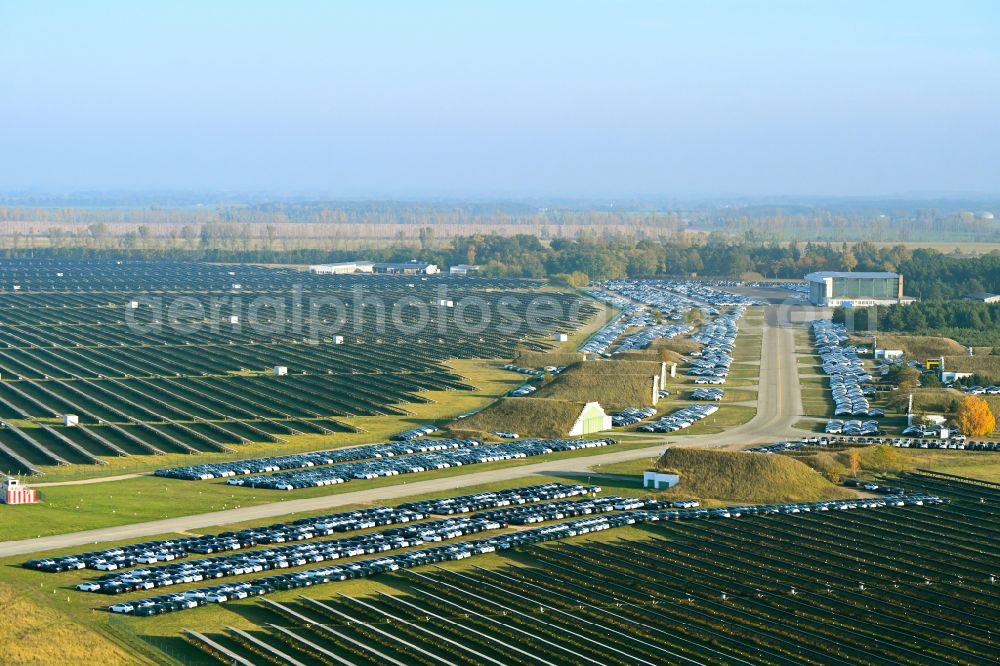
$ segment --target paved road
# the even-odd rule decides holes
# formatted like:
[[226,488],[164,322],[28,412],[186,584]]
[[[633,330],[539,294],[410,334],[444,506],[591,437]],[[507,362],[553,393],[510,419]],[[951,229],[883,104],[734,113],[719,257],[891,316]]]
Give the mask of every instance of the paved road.
[[488,470],[443,478],[401,483],[391,486],[311,498],[293,499],[254,506],[26,540],[0,542],[0,557],[4,557],[112,541],[120,541],[170,533],[198,530],[233,523],[278,518],[291,513],[332,509],[354,504],[377,503],[409,496],[450,491],[470,486],[510,480],[535,474],[585,473],[594,466],[658,456],[666,445],[706,448],[740,449],[751,443],[769,441],[796,433],[792,427],[802,414],[793,329],[777,323],[775,305],[767,309],[763,333],[757,414],[747,423],[714,435],[664,436],[656,445],[628,450],[613,450],[595,455],[544,461],[521,466]]
[[35,483],[31,483],[31,487],[36,488],[40,488],[60,486],[87,485],[98,483],[110,482],[135,478],[150,475],[147,473],[129,473],[120,475],[101,477],[97,477],[67,481]]

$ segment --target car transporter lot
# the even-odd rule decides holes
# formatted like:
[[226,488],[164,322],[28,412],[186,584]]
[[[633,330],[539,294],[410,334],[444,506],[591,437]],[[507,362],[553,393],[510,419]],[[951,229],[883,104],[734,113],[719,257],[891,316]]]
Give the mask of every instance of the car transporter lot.
[[[351,414],[326,401],[343,393],[401,410],[421,396],[381,377],[438,376],[463,384],[443,363],[466,339],[444,337],[439,350],[371,335],[367,348],[382,348],[424,368],[333,366],[337,353],[349,360],[361,341],[322,341],[318,357],[291,339],[151,343],[155,356],[127,342],[122,363],[201,362],[203,354],[236,366],[216,371],[193,367],[174,373],[101,373],[87,362],[91,349],[53,340],[89,324],[70,317],[114,317],[96,303],[116,296],[122,277],[114,267],[98,265],[83,271],[81,312],[64,313],[41,292],[47,266],[19,266],[17,279],[33,287],[18,294],[42,299],[1,335],[26,336],[0,351],[9,426],[0,440],[17,457],[63,437],[90,438],[81,432],[167,433],[201,451],[178,433],[288,423],[330,424],[331,445],[323,450],[161,468],[152,479],[179,487],[232,489],[232,497],[355,482],[336,494],[278,493],[266,504],[0,545],[0,553],[38,553],[9,561],[25,584],[57,582],[72,607],[91,613],[91,622],[160,663],[209,664],[638,664],[994,664],[997,646],[991,631],[1000,611],[992,593],[1000,565],[995,549],[1000,486],[929,472],[869,481],[850,499],[764,504],[699,502],[673,493],[665,497],[634,489],[604,491],[584,478],[626,484],[625,479],[592,473],[595,466],[657,456],[666,444],[736,449],[785,437],[747,456],[861,444],[861,437],[803,439],[793,425],[802,415],[793,332],[769,307],[763,323],[755,415],[748,422],[708,435],[686,435],[684,429],[727,408],[722,389],[698,387],[677,394],[705,402],[672,406],[616,447],[613,439],[511,439],[492,443],[470,433],[434,440],[427,420],[409,419],[395,440],[335,449],[339,419]],[[641,280],[604,284],[597,294],[627,311],[589,340],[598,354],[641,349],[682,334],[696,338],[701,350],[686,359],[696,378],[726,380],[740,320],[756,303],[727,293],[723,284]],[[281,270],[214,267],[189,273],[163,265],[153,275],[143,266],[125,267],[126,279],[148,290],[166,274],[181,288],[268,293],[282,289],[294,278]],[[261,381],[245,394],[258,403],[286,381],[316,408],[312,415],[197,414],[188,408],[202,393],[227,402],[227,392],[192,388],[205,379],[222,388]],[[837,330],[820,322],[813,331],[836,392],[852,409],[866,407],[865,380]],[[549,321],[545,333],[526,337],[483,334],[470,354],[509,359],[512,344],[544,351],[554,331],[573,330],[579,319]],[[118,395],[116,421],[45,400],[91,392],[91,382]],[[370,283],[386,295],[432,297],[434,288],[417,277],[375,278]],[[480,280],[454,284],[494,300],[517,291],[524,282]],[[631,427],[655,415],[651,408],[617,410],[614,425]],[[79,413],[81,426],[57,426],[52,414]],[[237,364],[266,348],[278,353],[255,366]],[[123,334],[109,322],[96,321],[95,334]],[[694,309],[705,315],[684,334],[685,316]],[[323,291],[315,277],[304,276],[304,293]],[[93,358],[113,358],[113,350],[94,344]],[[62,374],[50,372],[58,359],[73,359]],[[292,351],[321,362],[296,365]],[[531,474],[547,475],[546,482],[526,485]],[[169,381],[170,393],[160,394],[155,381]],[[325,275],[327,287],[351,280]],[[471,485],[502,488],[469,493]],[[642,335],[626,330],[641,319]],[[26,458],[43,469],[52,461]]]

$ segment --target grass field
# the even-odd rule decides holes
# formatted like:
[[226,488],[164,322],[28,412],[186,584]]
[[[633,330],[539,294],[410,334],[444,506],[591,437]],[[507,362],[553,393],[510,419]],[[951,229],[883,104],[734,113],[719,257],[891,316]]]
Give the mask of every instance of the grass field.
[[729,428],[749,422],[756,415],[756,407],[737,405],[726,405],[713,414],[689,427],[671,434],[670,436],[716,434]]

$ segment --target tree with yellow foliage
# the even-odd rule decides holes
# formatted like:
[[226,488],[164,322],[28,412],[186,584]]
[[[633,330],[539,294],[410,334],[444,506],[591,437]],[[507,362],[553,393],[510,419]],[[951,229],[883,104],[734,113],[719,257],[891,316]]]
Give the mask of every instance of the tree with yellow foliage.
[[967,395],[960,401],[955,419],[959,429],[964,434],[970,436],[980,436],[992,433],[996,428],[996,420],[986,400],[973,395]]
[[856,477],[861,470],[861,451],[857,448],[851,448],[849,455],[849,468],[852,476]]

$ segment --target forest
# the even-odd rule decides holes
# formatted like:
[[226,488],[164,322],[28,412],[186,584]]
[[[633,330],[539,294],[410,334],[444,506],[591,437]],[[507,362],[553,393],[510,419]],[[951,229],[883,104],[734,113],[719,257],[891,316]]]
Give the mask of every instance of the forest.
[[[854,329],[859,330],[876,330],[882,332],[902,333],[946,337],[952,338],[966,345],[977,346],[1000,346],[1000,303],[990,304],[968,300],[927,300],[905,305],[896,305],[874,308],[858,308],[853,313]],[[843,308],[835,308],[833,320],[843,324],[848,312]]]

